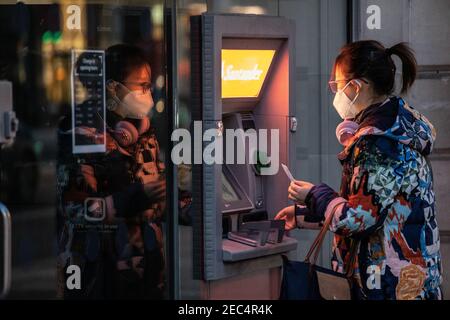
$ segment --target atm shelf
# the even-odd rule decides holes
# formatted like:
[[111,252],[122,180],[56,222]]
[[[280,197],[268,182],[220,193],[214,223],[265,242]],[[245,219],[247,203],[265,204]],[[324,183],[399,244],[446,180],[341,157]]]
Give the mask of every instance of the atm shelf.
[[271,255],[289,252],[289,251],[296,250],[297,246],[297,240],[289,237],[284,236],[282,243],[272,244],[268,243],[263,246],[254,247],[237,242],[227,239],[222,240],[223,256],[223,262],[233,262],[256,258]]

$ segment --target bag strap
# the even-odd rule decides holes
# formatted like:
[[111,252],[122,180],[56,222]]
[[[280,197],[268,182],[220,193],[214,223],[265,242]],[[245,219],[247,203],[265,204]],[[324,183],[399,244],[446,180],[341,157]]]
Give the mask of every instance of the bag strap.
[[[344,202],[338,202],[333,208],[331,213],[326,218],[322,227],[310,248],[306,256],[305,261],[305,262],[313,264],[316,264],[317,259],[323,242],[330,225],[338,206],[342,204]],[[310,257],[314,254],[312,263],[310,259]]]
[[358,249],[360,241],[358,240],[352,239],[351,242],[349,254],[350,255],[348,263],[346,266],[344,271],[345,275],[349,278],[353,275],[354,271],[354,267],[357,257]]

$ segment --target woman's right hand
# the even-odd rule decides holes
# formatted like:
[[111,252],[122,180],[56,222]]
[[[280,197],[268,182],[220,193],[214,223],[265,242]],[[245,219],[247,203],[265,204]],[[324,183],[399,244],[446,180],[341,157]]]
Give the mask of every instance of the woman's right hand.
[[296,206],[292,205],[287,207],[278,212],[279,213],[275,216],[275,220],[285,220],[285,230],[289,231],[295,229],[297,226],[295,212],[295,207]]
[[146,196],[148,197],[151,202],[159,202],[165,200],[166,194],[166,184],[165,180],[160,180],[153,182],[149,182],[143,185]]

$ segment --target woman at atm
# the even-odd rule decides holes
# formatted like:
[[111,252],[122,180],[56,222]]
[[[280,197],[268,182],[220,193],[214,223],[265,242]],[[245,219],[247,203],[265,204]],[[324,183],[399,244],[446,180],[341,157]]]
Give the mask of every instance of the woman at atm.
[[[335,233],[333,245],[332,266],[335,271],[342,272],[353,259],[349,257],[352,244],[357,246],[357,257],[352,267],[357,299],[442,299],[441,285],[442,271],[439,244],[439,233],[437,224],[432,169],[427,157],[431,153],[436,134],[431,123],[399,96],[394,96],[396,65],[391,57],[396,56],[402,61],[402,79],[401,94],[407,92],[415,81],[417,64],[412,50],[402,42],[388,49],[376,41],[360,41],[345,45],[335,60],[330,87],[335,96],[333,105],[344,121],[338,126],[336,134],[344,149],[338,156],[343,167],[341,187],[339,194],[325,183],[314,185],[305,181],[295,181],[290,184],[288,191],[290,199],[295,201],[296,205],[285,208],[279,212],[276,218],[286,220],[287,228],[292,229],[305,218],[323,220],[333,213],[329,229]],[[381,280],[379,286],[367,286],[367,280],[373,271],[378,269]]]

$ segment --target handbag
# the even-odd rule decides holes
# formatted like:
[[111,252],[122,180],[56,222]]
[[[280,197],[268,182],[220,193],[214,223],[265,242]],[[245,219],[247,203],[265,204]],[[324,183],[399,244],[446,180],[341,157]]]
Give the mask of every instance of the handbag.
[[357,248],[359,243],[353,239],[350,250],[350,258],[349,262],[346,266],[344,273],[339,273],[329,269],[317,266],[316,263],[321,247],[336,210],[341,203],[334,206],[332,213],[327,218],[308,252],[304,261],[291,261],[283,254],[283,275],[280,293],[280,300],[352,300],[352,281],[350,280],[353,273],[353,268],[356,258]]

